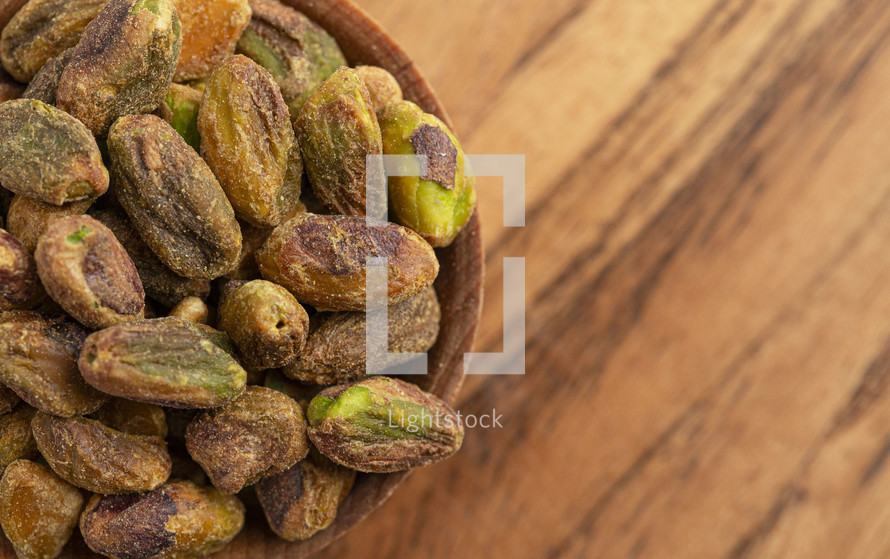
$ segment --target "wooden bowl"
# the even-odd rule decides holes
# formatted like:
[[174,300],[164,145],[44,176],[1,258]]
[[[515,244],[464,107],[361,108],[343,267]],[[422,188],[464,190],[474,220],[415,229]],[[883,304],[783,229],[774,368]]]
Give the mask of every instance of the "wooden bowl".
[[[439,338],[429,354],[430,371],[427,376],[408,379],[453,404],[463,382],[463,354],[472,351],[481,310],[484,267],[478,211],[452,245],[436,251],[442,268],[435,285],[442,306],[442,319]],[[348,0],[282,0],[318,23],[336,38],[351,65],[368,64],[385,68],[398,79],[407,98],[452,126],[445,110],[430,86],[409,58],[388,34],[371,18]],[[220,559],[239,559],[258,558],[277,559],[305,557],[325,547],[340,537],[384,502],[411,471],[391,474],[360,474],[350,494],[340,507],[336,521],[328,528],[303,542],[287,542],[273,535],[259,510],[250,511],[245,529],[225,550],[214,556]],[[75,558],[94,557],[76,533],[61,557]],[[0,0],[0,30],[4,26],[26,0]],[[0,540],[0,557],[14,559],[15,555],[7,539]]]

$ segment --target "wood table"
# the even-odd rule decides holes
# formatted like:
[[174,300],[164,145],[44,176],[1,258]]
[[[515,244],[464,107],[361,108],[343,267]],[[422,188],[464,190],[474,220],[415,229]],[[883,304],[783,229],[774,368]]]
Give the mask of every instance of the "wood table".
[[416,472],[388,503],[319,557],[698,558],[883,558],[890,555],[890,149],[890,4],[878,0],[547,0],[358,0],[405,47],[438,90],[469,153],[527,155],[527,227],[503,229],[499,180],[479,180],[488,266],[486,309],[476,351],[501,349],[501,260],[508,255],[527,258],[527,375],[468,378],[458,406],[466,414],[502,413],[503,429],[471,429],[459,455]]

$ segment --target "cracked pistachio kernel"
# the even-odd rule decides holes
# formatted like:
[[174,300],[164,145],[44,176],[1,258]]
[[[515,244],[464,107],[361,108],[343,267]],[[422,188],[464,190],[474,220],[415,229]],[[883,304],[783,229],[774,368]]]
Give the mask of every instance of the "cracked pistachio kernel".
[[200,151],[200,137],[198,129],[197,118],[203,95],[201,91],[188,86],[174,83],[170,87],[161,106],[161,117],[170,124],[195,151]]
[[72,116],[40,101],[28,99],[20,99],[0,104],[0,185],[12,191],[48,203],[58,205],[81,200],[96,198],[107,190],[109,182],[108,173],[103,165],[96,141],[84,125]]
[[234,399],[242,393],[246,384],[246,373],[233,356],[233,349],[226,335],[207,326],[193,323],[174,317],[165,317],[111,327],[91,334],[86,340],[78,361],[80,371],[87,382],[106,393],[121,397],[170,407],[187,408],[206,408],[220,406]]
[[299,135],[300,146],[304,156],[307,173],[314,193],[325,206],[336,213],[347,215],[366,215],[367,175],[371,172],[382,178],[382,169],[372,170],[368,165],[380,165],[381,159],[367,159],[382,153],[381,132],[367,88],[354,70],[342,67],[319,86],[303,106],[295,125]]
[[255,226],[270,227],[278,225],[292,213],[299,200],[303,167],[299,148],[284,100],[276,83],[268,72],[247,57],[237,55],[229,58],[214,70],[207,82],[198,118],[202,155],[216,176],[239,218]]
[[374,66],[357,66],[354,71],[362,80],[369,92],[372,104],[376,113],[379,115],[386,106],[403,100],[403,93],[398,82],[395,77],[386,70],[382,68]]
[[305,457],[309,448],[306,432],[306,422],[299,404],[291,398],[273,389],[257,386],[249,386],[240,397],[224,406],[207,411],[197,416],[188,427],[186,433],[186,444],[189,454],[205,471],[216,488],[225,493],[235,493],[267,476],[284,471]]
[[435,247],[448,246],[470,219],[476,206],[475,177],[465,175],[465,155],[456,138],[444,123],[433,115],[426,113],[411,101],[404,101],[386,106],[379,120],[383,138],[383,150],[386,155],[409,155],[425,156],[427,161],[426,172],[420,176],[389,176],[388,181],[389,201],[399,222],[417,232]]
[[93,495],[80,518],[80,530],[87,545],[93,551],[113,559],[197,558],[206,556],[221,549],[235,537],[244,525],[244,505],[234,496],[224,494],[211,487],[200,487],[189,481],[172,481],[150,492],[126,495]]
[[170,86],[179,56],[181,44],[181,28],[172,0],[109,0],[97,17],[88,24],[61,77],[57,94],[58,107],[79,119],[97,136],[105,136],[114,121],[124,115],[152,112],[160,105]]
[[42,300],[43,292],[34,262],[32,257],[20,241],[7,231],[0,229],[0,310],[27,309],[37,304]]
[[288,289],[303,303],[311,305],[320,310],[364,310],[366,306],[366,260],[370,257],[384,257],[388,259],[388,304],[392,305],[408,299],[432,285],[438,273],[439,265],[432,247],[410,229],[391,223],[368,225],[364,217],[352,216],[316,215],[307,213],[298,216],[277,227],[256,256],[263,277]]
[[59,556],[77,524],[84,502],[81,492],[44,466],[28,460],[18,460],[9,465],[0,481],[0,525],[20,559],[50,559]]
[[[382,363],[373,363],[370,371],[366,365],[366,329],[367,317],[365,312],[331,312],[316,314],[311,321],[310,333],[304,349],[295,360],[283,367],[282,372],[290,378],[303,382],[324,385],[337,384],[359,379],[364,375],[378,373],[384,368],[405,362],[405,358],[387,355]],[[402,354],[427,352],[434,344],[438,336],[441,313],[435,290],[431,286],[419,294],[388,309],[388,352]]]
[[65,417],[92,413],[104,404],[108,397],[88,385],[77,371],[76,359],[88,332],[79,324],[63,316],[45,314],[29,311],[7,311],[0,314],[0,381],[30,405],[46,412]]
[[178,82],[202,78],[208,75],[219,64],[234,52],[238,40],[250,20],[251,10],[247,0],[174,0],[182,27],[182,48],[174,78]]
[[126,251],[110,230],[100,222],[87,215],[67,217],[53,222],[39,239],[35,255],[38,273],[49,295],[67,312],[84,325],[94,329],[144,319],[145,294],[135,266]]
[[304,540],[331,525],[335,519],[339,505],[346,498],[356,478],[356,471],[336,464],[312,448],[307,458],[299,462],[288,470],[261,480],[256,487],[257,495],[270,527],[279,536],[289,541]]
[[347,65],[345,57],[334,39],[323,29],[301,13],[274,0],[251,0],[252,18],[237,44],[237,52],[246,55],[268,70],[278,83],[290,110],[291,118],[296,119],[303,104],[319,85],[340,67]]
[[457,451],[462,443],[464,432],[459,418],[451,407],[434,395],[424,392],[414,385],[400,380],[386,377],[373,377],[353,384],[331,387],[322,391],[310,402],[307,414],[310,426],[308,430],[309,438],[318,450],[333,461],[358,471],[380,473],[404,470],[442,460]]
[[111,129],[108,140],[118,199],[143,239],[162,262],[177,274],[191,279],[204,280],[214,279],[230,271],[237,263],[240,253],[242,238],[233,208],[209,167],[165,121],[153,115],[123,116]]
[[107,0],[29,0],[10,20],[0,35],[0,61],[13,77],[22,82],[30,82],[45,64],[50,59],[78,43],[85,28],[101,11]]
[[309,319],[306,311],[289,291],[274,283],[263,280],[253,280],[239,287],[226,296],[221,306],[219,327],[230,336],[242,356],[242,362],[250,369],[267,369],[280,367],[293,360],[303,350],[309,326]]

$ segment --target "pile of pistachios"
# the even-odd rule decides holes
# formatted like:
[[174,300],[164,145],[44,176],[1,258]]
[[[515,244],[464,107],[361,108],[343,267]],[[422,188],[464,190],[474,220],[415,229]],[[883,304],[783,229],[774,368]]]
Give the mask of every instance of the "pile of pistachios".
[[[400,354],[427,352],[438,338],[441,310],[433,284],[440,270],[434,247],[449,246],[472,217],[476,203],[473,177],[464,176],[465,156],[455,136],[442,121],[404,98],[396,78],[380,67],[350,67],[335,39],[306,16],[273,0],[28,0],[0,33],[0,290],[0,526],[21,559],[58,557],[77,527],[90,550],[113,559],[201,557],[222,549],[243,527],[250,503],[257,503],[273,532],[288,540],[304,540],[332,525],[359,472],[395,472],[441,460],[460,449],[464,433],[457,413],[444,402],[411,383],[385,376],[385,365],[367,358],[368,258],[386,257],[388,281],[380,308],[387,308],[388,351]],[[372,162],[384,155],[415,156],[424,162],[417,175],[386,178],[390,221],[381,221],[367,198]]]

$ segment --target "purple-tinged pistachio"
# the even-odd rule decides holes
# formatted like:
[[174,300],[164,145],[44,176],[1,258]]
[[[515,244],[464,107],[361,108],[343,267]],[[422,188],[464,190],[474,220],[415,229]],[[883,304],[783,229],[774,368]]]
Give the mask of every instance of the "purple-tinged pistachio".
[[85,126],[72,116],[40,101],[29,99],[19,99],[0,104],[0,184],[11,191],[55,205],[94,198],[104,193],[108,189],[109,178],[95,140]]
[[356,475],[355,471],[336,464],[312,448],[308,457],[288,470],[261,480],[256,487],[256,492],[270,527],[279,536],[289,541],[304,540],[331,525],[336,517],[338,507],[348,494],[354,482]]
[[206,77],[217,66],[233,54],[238,40],[250,20],[251,10],[247,0],[174,0],[182,26],[182,47],[174,79],[178,82]]
[[90,417],[111,428],[124,433],[135,435],[157,436],[162,438],[166,437],[168,429],[163,408],[155,405],[121,398],[112,398]]
[[294,359],[303,350],[309,326],[309,319],[307,313],[294,296],[283,287],[265,280],[253,280],[239,287],[225,297],[220,309],[220,329],[227,333],[236,345],[244,363],[248,368],[261,370],[283,366]]
[[147,493],[125,495],[93,496],[80,518],[80,530],[88,547],[95,552],[113,559],[164,559],[204,557],[223,548],[234,538],[244,525],[244,507],[237,497],[224,494],[212,488],[202,488],[189,481],[173,481]]
[[89,386],[78,372],[76,360],[84,339],[88,333],[82,326],[62,316],[46,315],[30,311],[9,311],[0,314],[0,382],[12,390],[27,403],[43,411],[65,417],[92,413],[104,404],[108,397]]
[[410,229],[391,223],[369,226],[362,216],[329,216],[302,214],[277,227],[258,254],[257,259],[263,277],[286,288],[294,294],[298,300],[322,310],[364,310],[366,306],[366,260],[370,257],[386,257],[388,261],[388,304],[392,305],[408,299],[432,285],[438,273],[439,265],[432,247]]
[[7,225],[8,231],[21,241],[27,250],[32,253],[36,250],[39,238],[54,221],[74,215],[83,215],[94,203],[93,199],[69,203],[62,206],[53,205],[20,195],[15,195],[8,210]]
[[36,457],[38,450],[32,434],[31,421],[36,412],[34,408],[22,403],[11,412],[0,415],[0,475],[12,463],[16,460]]
[[89,22],[97,16],[104,6],[107,0],[29,0],[9,21],[0,34],[0,60],[9,73],[21,82],[30,82],[49,59],[76,45]]
[[375,377],[349,385],[336,386],[323,390],[310,403],[307,414],[310,425],[308,430],[309,438],[318,450],[333,461],[358,471],[380,473],[404,470],[442,460],[457,451],[462,444],[464,433],[459,417],[451,407],[434,395],[422,391],[415,385],[396,379],[385,377]]
[[291,118],[296,119],[303,104],[318,86],[338,68],[348,65],[343,54],[333,37],[304,15],[274,0],[251,0],[252,18],[237,44],[237,52],[246,55],[267,69],[277,81],[290,110]]
[[270,227],[280,224],[292,213],[299,200],[302,171],[300,152],[285,102],[276,83],[268,72],[247,57],[236,55],[228,59],[215,69],[208,80],[198,119],[201,141],[201,153],[222,186],[238,217],[255,226]]
[[[371,370],[367,370],[366,355],[366,314],[362,312],[333,312],[319,314],[313,318],[306,346],[297,359],[286,365],[282,370],[285,375],[298,381],[323,385],[337,384],[359,379],[364,375],[378,373],[384,368],[402,363],[405,359],[388,356]],[[435,291],[431,286],[419,294],[388,309],[388,350],[392,353],[422,353],[428,351],[434,344],[438,335],[441,313]]]
[[162,262],[179,275],[192,279],[214,279],[231,270],[237,262],[242,242],[240,230],[231,205],[210,169],[195,151],[166,122],[152,115],[122,117],[111,128],[108,141],[118,198],[141,236]]
[[61,479],[46,467],[28,460],[18,460],[9,465],[0,481],[0,525],[20,559],[51,559],[59,556],[77,524],[84,502],[83,497],[78,489]]
[[135,266],[126,251],[107,227],[91,217],[83,215],[64,218],[53,222],[39,240],[35,255],[38,273],[49,295],[65,310],[84,325],[96,329],[144,319],[145,294]]
[[386,106],[379,120],[383,138],[383,152],[390,155],[426,156],[426,172],[421,176],[391,176],[388,180],[389,201],[399,222],[417,232],[435,247],[448,246],[470,219],[476,206],[475,177],[465,175],[465,155],[457,139],[444,123],[433,115],[426,113],[411,101],[404,101]]
[[366,86],[369,92],[372,104],[376,113],[379,115],[385,107],[391,104],[399,102],[403,100],[403,93],[398,82],[395,77],[386,70],[382,68],[374,66],[356,66],[355,71]]
[[62,418],[39,412],[32,418],[32,431],[39,450],[50,466],[58,475],[70,483],[96,493],[113,494],[152,490],[166,481],[171,471],[171,462],[164,440],[158,436],[132,435],[107,427],[98,421],[82,417]]
[[39,303],[43,296],[43,291],[32,256],[17,238],[5,230],[0,229],[0,310],[21,309],[27,309]]
[[81,372],[88,383],[106,393],[121,397],[170,407],[205,408],[220,406],[238,397],[246,386],[246,373],[232,355],[233,350],[225,334],[203,325],[193,323],[174,317],[166,317],[112,327],[91,334],[86,340],[78,362]]
[[[354,70],[343,66],[321,84],[305,103],[295,124],[309,179],[315,194],[323,204],[334,212],[345,215],[366,215],[366,204],[367,176],[370,170],[368,156],[383,154],[381,132],[367,88]],[[382,177],[382,169],[376,172]]]
[[200,135],[198,129],[198,115],[202,99],[202,92],[188,86],[174,83],[170,87],[160,108],[162,118],[170,124],[195,151],[200,151]]
[[73,48],[69,48],[46,62],[46,63],[35,76],[22,95],[23,98],[33,99],[41,101],[49,105],[55,105],[58,87],[63,72],[69,61],[73,52]]
[[298,403],[282,393],[261,386],[249,386],[240,397],[226,405],[198,415],[186,430],[186,444],[190,455],[204,469],[215,487],[226,493],[235,493],[265,477],[285,470],[306,456],[309,446],[306,436],[306,421]]

